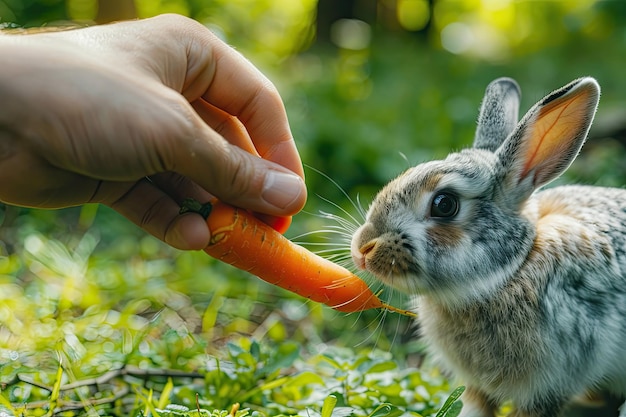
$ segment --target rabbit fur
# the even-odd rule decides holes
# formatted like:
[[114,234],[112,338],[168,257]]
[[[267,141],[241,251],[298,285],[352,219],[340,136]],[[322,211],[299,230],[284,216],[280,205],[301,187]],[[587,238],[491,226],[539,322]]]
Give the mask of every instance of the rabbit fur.
[[352,238],[351,252],[356,265],[373,273],[380,280],[415,297],[421,334],[436,361],[466,385],[462,417],[492,417],[502,401],[512,400],[516,417],[559,417],[572,397],[602,388],[626,396],[626,190],[578,185],[537,190],[562,174],[574,160],[585,141],[599,101],[600,89],[595,79],[587,77],[573,81],[542,99],[518,122],[520,91],[514,79],[500,78],[488,85],[480,110],[473,147],[450,155],[443,160],[427,162],[413,167],[385,186],[374,199],[364,221]]

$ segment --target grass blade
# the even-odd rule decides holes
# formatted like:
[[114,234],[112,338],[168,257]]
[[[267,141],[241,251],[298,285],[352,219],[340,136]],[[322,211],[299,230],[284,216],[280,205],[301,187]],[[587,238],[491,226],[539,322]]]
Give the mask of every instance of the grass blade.
[[49,415],[51,416],[55,414],[55,410],[58,404],[60,395],[60,390],[62,383],[63,370],[62,363],[61,359],[59,362],[59,366],[57,370],[55,382],[50,396],[49,403]]
[[165,386],[164,387],[159,399],[157,406],[158,409],[163,409],[169,404],[170,400],[170,396],[173,390],[174,386],[173,382],[171,377],[169,377],[167,382]]

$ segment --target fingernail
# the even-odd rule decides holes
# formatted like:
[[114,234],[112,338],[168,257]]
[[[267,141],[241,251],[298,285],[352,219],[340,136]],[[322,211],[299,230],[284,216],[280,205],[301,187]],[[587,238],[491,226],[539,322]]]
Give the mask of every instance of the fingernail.
[[269,171],[266,176],[261,196],[264,200],[270,204],[282,209],[287,207],[296,200],[297,200],[302,192],[302,179],[296,175],[284,173],[276,171]]

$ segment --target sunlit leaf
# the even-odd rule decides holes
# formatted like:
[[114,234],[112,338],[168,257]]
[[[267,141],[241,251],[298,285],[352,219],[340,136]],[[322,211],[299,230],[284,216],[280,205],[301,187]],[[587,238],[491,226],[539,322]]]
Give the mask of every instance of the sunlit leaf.
[[332,417],[333,413],[333,409],[334,410],[337,403],[337,397],[333,395],[329,395],[324,401],[322,406],[321,413],[321,417]]
[[[459,405],[454,406],[457,402],[462,394],[465,390],[465,386],[460,386],[453,391],[449,396],[435,417],[456,417],[460,411]],[[448,413],[449,412],[452,414],[448,415]]]
[[402,415],[406,412],[390,404],[381,404],[369,414],[369,417],[397,417]]

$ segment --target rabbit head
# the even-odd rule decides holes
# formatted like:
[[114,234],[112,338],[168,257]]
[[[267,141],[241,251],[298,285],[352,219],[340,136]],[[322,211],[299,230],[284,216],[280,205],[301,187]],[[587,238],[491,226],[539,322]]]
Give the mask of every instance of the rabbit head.
[[487,87],[480,111],[473,147],[454,153],[443,160],[427,162],[411,168],[385,186],[376,196],[367,213],[366,220],[352,237],[351,252],[356,265],[371,272],[383,282],[411,294],[428,295],[447,303],[457,304],[488,296],[491,291],[500,287],[525,260],[534,243],[536,214],[532,202],[532,195],[535,190],[558,177],[574,160],[585,140],[597,107],[600,89],[593,78],[578,79],[547,96],[533,106],[518,124],[520,91],[516,82],[506,77],[494,81]]

